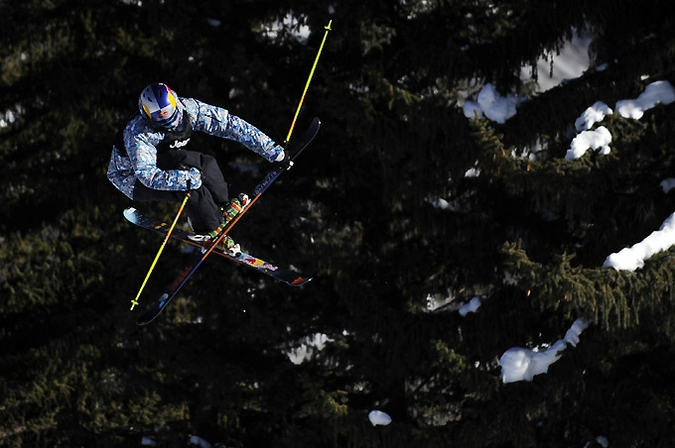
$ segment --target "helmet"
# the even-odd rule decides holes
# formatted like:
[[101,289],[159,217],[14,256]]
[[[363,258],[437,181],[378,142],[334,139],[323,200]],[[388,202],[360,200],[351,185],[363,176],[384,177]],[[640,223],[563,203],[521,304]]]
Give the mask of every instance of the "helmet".
[[168,129],[172,129],[178,126],[181,121],[183,108],[175,92],[169,88],[166,84],[160,83],[154,83],[147,86],[142,92],[139,98],[139,109],[141,116],[155,124]]

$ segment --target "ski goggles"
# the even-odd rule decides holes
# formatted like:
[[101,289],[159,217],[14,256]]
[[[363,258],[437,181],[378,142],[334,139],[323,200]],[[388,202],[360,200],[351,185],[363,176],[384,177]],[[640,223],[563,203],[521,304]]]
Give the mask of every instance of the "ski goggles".
[[168,105],[163,108],[151,113],[150,116],[151,120],[156,124],[166,129],[174,129],[180,124],[182,116],[181,109],[180,107],[175,107],[172,105]]

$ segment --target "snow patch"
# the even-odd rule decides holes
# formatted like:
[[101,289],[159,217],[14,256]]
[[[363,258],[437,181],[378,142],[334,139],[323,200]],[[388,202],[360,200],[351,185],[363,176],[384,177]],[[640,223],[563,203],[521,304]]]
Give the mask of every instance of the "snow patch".
[[[609,442],[607,438],[603,436],[597,436],[595,440],[598,444],[604,448],[606,448],[609,446]],[[591,442],[588,442],[584,447],[584,448],[588,448],[591,446]]]
[[504,383],[508,383],[520,381],[532,381],[533,377],[540,374],[547,373],[549,366],[558,360],[562,355],[562,353],[568,344],[575,347],[579,341],[579,336],[583,330],[587,328],[590,322],[583,319],[577,319],[567,332],[564,339],[560,339],[544,351],[539,351],[531,349],[517,347],[507,350],[500,358],[499,363],[502,368],[501,378]]
[[[574,30],[573,35],[571,40],[566,41],[562,49],[554,55],[550,53],[546,56],[538,59],[537,66],[539,91],[543,92],[552,88],[566,81],[580,77],[590,67],[590,59],[588,50],[591,39],[590,35],[586,32]],[[526,82],[532,77],[528,66],[521,69],[520,79]]]
[[609,255],[602,266],[613,268],[618,271],[623,270],[634,271],[644,266],[644,261],[659,252],[664,251],[675,245],[675,212],[663,222],[658,231],[654,231],[646,238],[642,241],[630,247],[623,249],[617,253]]
[[493,121],[503,124],[507,120],[516,114],[516,109],[519,104],[526,100],[526,98],[513,96],[508,96],[504,97],[500,95],[492,84],[486,84],[480,91],[476,101],[466,101],[463,107],[464,115],[468,118],[473,118],[477,115],[480,118],[484,116]]
[[[587,149],[591,148],[595,149],[602,147],[601,154],[605,155],[610,153],[608,145],[611,140],[611,134],[602,126],[595,131],[603,130],[601,135],[588,135],[589,130],[594,124],[603,120],[605,116],[613,114],[612,109],[602,102],[598,101],[586,110],[575,122],[576,131],[582,131],[573,139],[571,149],[566,152],[565,160],[573,160],[584,155]],[[636,99],[617,100],[615,111],[624,118],[641,119],[645,112],[659,104],[667,105],[675,101],[675,88],[667,81],[656,81],[646,86],[644,92]]]
[[385,426],[390,424],[392,420],[390,416],[386,413],[382,411],[378,410],[374,410],[369,413],[368,417],[371,423],[374,426],[380,425]]
[[588,108],[587,108],[575,122],[575,127],[578,132],[590,130],[595,123],[600,122],[605,118],[605,116],[613,114],[613,110],[602,101],[598,101]]
[[[571,161],[581,157],[590,149],[600,149],[599,154],[606,155],[611,152],[608,145],[612,140],[611,134],[604,126],[591,130],[596,123],[603,121],[606,116],[613,114],[613,110],[602,101],[597,101],[583,112],[576,120],[574,125],[578,133],[572,140],[570,149],[566,152],[565,160]],[[476,101],[466,101],[463,106],[463,112],[466,118],[486,117],[492,121],[502,124],[516,113],[517,106],[528,99],[514,96],[502,97],[492,84],[486,84],[480,91]],[[665,105],[675,102],[675,88],[667,81],[656,81],[646,86],[644,92],[636,99],[617,100],[615,111],[624,118],[640,119],[646,111],[661,103]]]
[[566,155],[564,160],[573,160],[579,158],[585,154],[587,150],[591,149],[595,150],[599,148],[601,149],[600,153],[604,155],[608,154],[610,151],[609,144],[612,140],[612,136],[608,129],[603,126],[601,126],[595,130],[584,131],[578,134],[572,141],[571,146]]
[[479,297],[476,296],[471,299],[468,303],[462,306],[459,310],[459,314],[464,317],[469,313],[471,313],[476,312],[481,305],[481,301]]
[[451,211],[454,212],[459,212],[461,209],[457,203],[453,202],[453,203],[449,202],[445,199],[441,198],[437,198],[429,200],[429,201],[433,207],[438,209]]
[[211,444],[205,440],[197,436],[191,436],[189,442],[190,445],[195,445],[199,447],[200,448],[211,448]]
[[328,336],[322,333],[317,333],[313,335],[305,337],[298,347],[291,349],[287,354],[291,362],[297,365],[301,364],[307,360],[311,359],[317,352],[323,350],[327,341],[333,341]]
[[276,40],[278,38],[282,31],[289,30],[289,34],[295,38],[298,42],[305,43],[310,33],[308,25],[300,25],[304,20],[305,15],[296,16],[293,12],[289,12],[281,22],[277,21],[270,26],[265,26],[263,33],[265,36],[272,40]]
[[645,111],[654,107],[660,103],[666,105],[675,101],[675,90],[668,81],[658,81],[648,85],[645,90],[637,99],[631,100],[623,100],[617,101],[616,106],[617,113],[625,118],[640,119],[643,115]]
[[660,183],[660,185],[665,194],[666,193],[667,193],[674,188],[675,188],[675,178],[667,178]]

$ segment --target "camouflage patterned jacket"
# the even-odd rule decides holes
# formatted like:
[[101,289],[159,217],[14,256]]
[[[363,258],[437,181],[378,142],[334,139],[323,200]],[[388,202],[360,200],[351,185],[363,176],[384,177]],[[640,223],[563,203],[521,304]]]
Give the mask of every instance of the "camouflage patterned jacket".
[[127,125],[122,134],[124,148],[120,148],[121,142],[114,145],[107,173],[107,177],[119,190],[132,199],[134,187],[137,179],[148,188],[162,190],[186,191],[201,187],[201,173],[195,168],[185,169],[163,170],[157,166],[158,147],[170,140],[171,149],[183,149],[189,141],[192,130],[236,141],[272,163],[284,149],[280,146],[276,145],[274,141],[254,126],[231,114],[225,109],[207,104],[195,99],[179,97],[184,109],[184,122],[189,121],[189,132],[182,131],[183,139],[177,139],[173,132],[168,132],[152,126],[139,115],[132,119]]

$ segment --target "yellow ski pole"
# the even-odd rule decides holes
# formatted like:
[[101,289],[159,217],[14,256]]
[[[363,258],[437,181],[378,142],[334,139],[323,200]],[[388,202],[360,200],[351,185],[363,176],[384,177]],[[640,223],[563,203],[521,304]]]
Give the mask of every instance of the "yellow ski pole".
[[176,216],[168,231],[160,248],[154,259],[148,272],[135,298],[131,302],[131,306],[130,310],[133,310],[135,306],[139,304],[138,300],[151,274],[154,269],[157,262],[174,229],[183,210],[190,196],[188,192],[183,200]]
[[287,144],[290,140],[293,131],[303,103],[316,67],[318,63],[319,58],[321,54],[326,40],[329,32],[333,29],[331,29],[332,20],[330,20],[327,26],[323,27],[326,30],[312,67],[303,92],[287,136],[285,141]]

